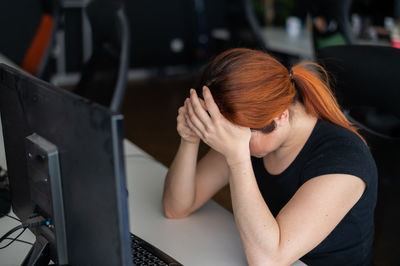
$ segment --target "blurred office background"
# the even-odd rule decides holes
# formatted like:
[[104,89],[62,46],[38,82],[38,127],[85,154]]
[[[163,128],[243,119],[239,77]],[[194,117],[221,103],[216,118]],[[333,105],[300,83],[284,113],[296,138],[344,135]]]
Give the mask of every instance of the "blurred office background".
[[[391,101],[400,104],[400,81],[400,59],[400,0],[394,0],[296,0],[158,0],[148,1],[126,0],[18,0],[0,2],[0,62],[7,62],[23,69],[38,77],[123,113],[125,118],[125,136],[166,166],[170,164],[180,142],[176,131],[176,120],[177,110],[188,95],[189,88],[194,87],[200,72],[205,63],[218,53],[231,47],[248,47],[263,50],[270,53],[288,67],[302,60],[322,62],[321,58],[335,58],[335,51],[325,48],[338,45],[353,47],[349,54],[358,54],[365,59],[362,64],[381,65],[376,72],[390,66],[392,75],[384,82],[367,79],[377,74],[360,73],[366,83],[378,84],[370,89],[370,95],[378,95],[384,85],[396,89],[386,92]],[[366,134],[380,169],[380,187],[376,218],[377,225],[374,252],[375,265],[400,265],[400,213],[398,192],[400,188],[400,115],[395,103],[385,110],[385,105],[358,106],[352,105],[353,101],[341,89],[340,81],[335,89],[348,115],[358,121]],[[215,196],[215,200],[231,211],[229,191],[226,187]],[[385,57],[375,56],[359,47],[382,47]],[[207,146],[201,145],[200,156],[207,151]]]

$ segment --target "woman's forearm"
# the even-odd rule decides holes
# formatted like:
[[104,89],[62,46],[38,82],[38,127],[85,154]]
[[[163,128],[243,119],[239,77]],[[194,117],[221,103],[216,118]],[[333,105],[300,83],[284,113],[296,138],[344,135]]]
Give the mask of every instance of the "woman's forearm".
[[177,153],[170,167],[165,180],[163,198],[163,204],[165,215],[170,218],[180,218],[188,215],[195,199],[196,186],[195,179],[199,143],[193,143],[183,140],[182,139]]
[[279,260],[276,256],[278,251],[280,235],[279,225],[266,205],[257,185],[254,175],[250,159],[230,166],[230,178],[229,178],[233,209],[237,225],[247,257],[248,261],[250,265],[276,265]]

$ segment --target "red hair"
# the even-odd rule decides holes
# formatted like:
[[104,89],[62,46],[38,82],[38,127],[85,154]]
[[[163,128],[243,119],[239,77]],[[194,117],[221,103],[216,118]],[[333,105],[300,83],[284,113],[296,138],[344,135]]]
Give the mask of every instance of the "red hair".
[[271,56],[264,52],[245,48],[236,48],[225,51],[214,58],[205,68],[200,81],[200,85],[205,85],[210,88],[215,101],[223,115],[230,121],[241,126],[252,128],[268,128],[275,118],[286,110],[293,103],[298,100],[304,105],[306,111],[317,118],[336,124],[356,133],[364,141],[357,131],[356,127],[351,124],[342,112],[333,94],[328,85],[328,74],[320,65],[313,63],[301,63],[292,67],[293,77],[292,81],[288,69]]

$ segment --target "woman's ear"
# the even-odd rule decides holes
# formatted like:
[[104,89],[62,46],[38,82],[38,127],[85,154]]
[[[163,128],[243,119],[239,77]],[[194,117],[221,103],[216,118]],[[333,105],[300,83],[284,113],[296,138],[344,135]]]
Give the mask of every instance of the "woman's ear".
[[275,122],[277,126],[281,126],[284,125],[289,122],[289,110],[287,109],[273,120],[275,121]]

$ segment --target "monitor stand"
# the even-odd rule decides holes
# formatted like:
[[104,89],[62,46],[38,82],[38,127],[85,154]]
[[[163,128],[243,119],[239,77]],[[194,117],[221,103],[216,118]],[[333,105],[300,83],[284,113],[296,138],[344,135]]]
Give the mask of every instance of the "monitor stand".
[[[25,143],[27,160],[28,176],[31,193],[31,200],[35,207],[33,211],[38,214],[38,217],[48,221],[48,223],[39,227],[31,228],[36,237],[36,241],[24,261],[22,265],[34,266],[48,265],[50,258],[56,258],[59,265],[68,265],[67,246],[63,198],[62,193],[62,187],[58,151],[57,147],[44,138],[35,133],[25,138]],[[29,223],[29,218],[28,221],[23,221]]]

